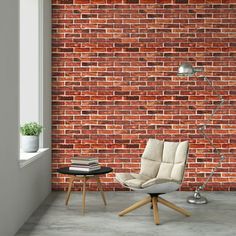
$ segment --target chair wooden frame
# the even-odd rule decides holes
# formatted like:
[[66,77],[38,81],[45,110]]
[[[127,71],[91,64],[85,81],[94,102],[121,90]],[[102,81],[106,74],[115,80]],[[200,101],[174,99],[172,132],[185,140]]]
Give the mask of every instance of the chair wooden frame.
[[153,210],[154,223],[157,225],[159,225],[160,224],[160,220],[158,210],[158,203],[160,203],[188,217],[192,215],[187,211],[185,209],[181,208],[170,202],[164,199],[159,196],[161,194],[149,194],[151,195],[135,203],[129,207],[125,209],[118,214],[119,216],[123,216],[128,213],[149,203],[151,204],[151,207]]

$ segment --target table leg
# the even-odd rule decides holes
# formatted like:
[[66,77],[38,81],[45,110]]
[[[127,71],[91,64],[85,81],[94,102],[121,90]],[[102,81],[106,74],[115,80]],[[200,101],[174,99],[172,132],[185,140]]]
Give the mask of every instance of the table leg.
[[107,204],[105,197],[105,195],[103,191],[101,182],[99,177],[97,176],[96,178],[98,187],[100,191],[105,207]]
[[83,181],[83,186],[82,201],[82,212],[84,215],[85,211],[85,206],[86,192],[86,180],[87,180],[86,176],[84,176]]
[[67,193],[65,203],[65,205],[69,205],[68,204],[71,193],[72,186],[74,181],[76,177],[77,176],[71,176],[69,182],[68,190]]

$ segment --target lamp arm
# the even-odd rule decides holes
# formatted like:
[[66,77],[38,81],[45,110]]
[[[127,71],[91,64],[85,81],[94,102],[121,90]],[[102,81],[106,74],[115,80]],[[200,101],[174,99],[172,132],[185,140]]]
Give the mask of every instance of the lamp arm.
[[[225,158],[223,154],[222,156],[221,153],[213,143],[205,131],[209,122],[210,122],[215,114],[220,108],[224,103],[224,101],[225,101],[221,95],[217,94],[215,95],[220,99],[220,103],[218,103],[218,104],[209,116],[207,120],[202,124],[198,128],[203,135],[204,137],[214,149],[214,152],[219,155],[220,155],[220,159],[217,165],[215,166],[210,174],[203,184],[198,187],[197,188],[195,192],[196,197],[200,196],[200,194],[199,192],[204,189],[207,184],[212,177],[216,171],[220,166],[222,162]],[[212,88],[214,93],[217,90],[215,86],[214,87],[211,81],[206,77],[204,77],[204,81],[206,81]],[[196,76],[195,74],[195,78],[199,78]]]
[[[216,87],[215,87],[211,81],[206,77],[203,78],[205,82],[206,81],[213,89],[213,91],[217,91]],[[221,101],[222,97],[220,94],[216,94],[216,95]]]
[[204,189],[205,187],[208,183],[211,178],[214,174],[215,172],[220,166],[222,162],[222,161],[226,158],[222,155],[217,165],[217,166],[214,167],[211,173],[208,177],[203,184],[196,189],[196,192],[198,192]]
[[[208,122],[211,121],[216,112],[217,112],[224,103],[225,100],[223,98],[220,94],[217,94],[215,95],[219,98],[220,102],[215,108],[212,112],[210,116],[208,118],[205,123],[206,126]],[[206,81],[212,88],[214,93],[214,91],[217,91],[216,87],[214,86],[210,80],[206,77],[204,77],[204,81]]]

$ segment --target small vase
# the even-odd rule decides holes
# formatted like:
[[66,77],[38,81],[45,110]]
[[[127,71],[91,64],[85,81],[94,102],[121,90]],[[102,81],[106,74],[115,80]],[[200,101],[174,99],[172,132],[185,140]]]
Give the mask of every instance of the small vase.
[[21,141],[21,146],[23,151],[27,153],[37,152],[39,148],[39,136],[22,136]]

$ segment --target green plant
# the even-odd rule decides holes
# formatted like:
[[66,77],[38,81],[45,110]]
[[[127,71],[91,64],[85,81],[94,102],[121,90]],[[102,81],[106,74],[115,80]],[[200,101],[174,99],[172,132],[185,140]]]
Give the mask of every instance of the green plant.
[[29,122],[31,123],[27,123],[21,126],[20,129],[21,134],[25,136],[37,136],[42,132],[42,128],[44,128],[36,122]]

